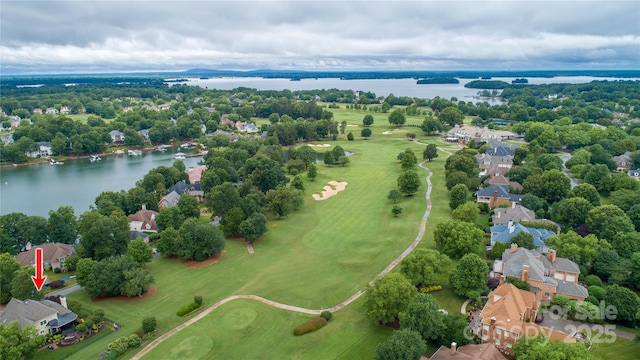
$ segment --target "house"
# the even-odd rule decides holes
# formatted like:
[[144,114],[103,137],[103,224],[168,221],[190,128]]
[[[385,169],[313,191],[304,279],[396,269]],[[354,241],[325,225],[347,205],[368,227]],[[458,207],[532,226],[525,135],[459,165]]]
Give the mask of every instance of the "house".
[[50,142],[36,142],[39,148],[39,152],[40,156],[51,156],[52,154],[52,146]]
[[494,209],[494,214],[492,217],[492,221],[494,225],[507,225],[511,222],[512,223],[518,223],[522,221],[535,221],[535,213],[531,210],[523,206],[513,203],[511,207],[507,208],[501,208],[499,207]]
[[109,132],[110,137],[111,135],[112,142],[116,143],[117,142],[123,142],[125,137],[125,135],[124,133],[119,131],[120,130],[113,130]]
[[32,114],[43,114],[43,112],[41,108],[35,108],[32,110]]
[[52,114],[56,115],[59,114],[59,110],[54,107],[48,107],[45,112],[47,114]]
[[640,168],[637,169],[628,171],[628,175],[632,177],[637,179],[640,178]]
[[632,153],[628,151],[623,154],[616,156],[613,157],[613,161],[615,162],[617,167],[616,171],[621,172],[625,172],[629,170],[631,168],[632,162],[630,158],[631,154]]
[[485,181],[485,184],[492,185],[500,185],[507,186],[511,189],[522,191],[523,187],[520,183],[511,181],[506,176],[500,174],[496,176],[490,176],[490,178]]
[[169,192],[176,192],[179,196],[186,193],[197,198],[200,202],[204,202],[204,191],[202,191],[200,184],[188,184],[183,181],[180,181],[168,189]]
[[504,354],[513,356],[512,347],[519,339],[528,336],[544,335],[552,340],[576,343],[576,337],[535,324],[535,320],[540,310],[540,302],[535,293],[518,289],[514,285],[506,283],[499,286],[488,295],[488,299],[480,314],[481,329],[479,334],[483,344],[492,344]]
[[421,360],[446,360],[450,359],[463,360],[507,360],[494,345],[489,343],[481,344],[470,344],[458,347],[454,341],[450,347],[442,346],[429,358],[421,357]]
[[149,142],[149,129],[145,129],[137,131],[138,134],[143,137],[144,141]]
[[169,110],[171,105],[170,103],[167,103],[160,105],[157,107],[159,111],[160,110]]
[[46,243],[39,245],[33,246],[29,243],[27,243],[26,250],[20,253],[15,256],[16,261],[23,266],[35,266],[35,256],[36,248],[41,248],[43,255],[43,262],[45,267],[58,268],[63,268],[65,258],[76,253],[74,248],[68,244],[56,243]]
[[129,225],[131,231],[142,231],[158,233],[158,227],[155,221],[156,217],[158,216],[158,212],[147,210],[145,205],[143,205],[142,209],[133,214],[128,215],[128,217],[131,221]]
[[205,165],[199,165],[188,169],[187,171],[189,178],[189,182],[192,184],[200,184],[201,179],[203,174],[206,169],[207,171],[207,166]]
[[67,329],[72,329],[78,316],[68,309],[66,303],[66,297],[60,297],[62,305],[50,300],[42,300],[38,301],[29,299],[23,300],[12,298],[6,306],[4,310],[0,312],[0,324],[5,325],[17,320],[20,330],[26,326],[33,325],[39,335],[50,334],[57,334]]
[[19,116],[12,116],[9,118],[10,128],[15,128],[19,127],[22,120]]
[[137,231],[131,231],[130,235],[130,239],[133,240],[135,240],[139,238],[142,238],[145,243],[149,243],[150,242],[150,238],[149,235],[143,232]]
[[12,133],[8,134],[6,134],[0,135],[0,142],[1,140],[4,145],[10,144],[13,144],[14,142]]
[[582,301],[589,295],[586,288],[578,283],[580,272],[579,266],[569,259],[557,257],[555,250],[548,250],[546,256],[535,250],[529,250],[512,244],[510,248],[505,250],[501,259],[494,262],[493,268],[490,276],[504,281],[506,278],[513,277],[530,284],[532,291],[539,292],[539,300],[544,301],[551,301],[555,295],[563,295],[571,299]]
[[481,169],[479,176],[482,177],[487,175],[491,177],[500,175],[504,175],[511,169],[507,167],[502,167],[495,165],[491,165],[491,166],[485,169]]
[[483,142],[487,142],[491,140],[512,140],[516,138],[516,134],[510,131],[498,130],[491,130],[486,127],[482,128],[468,125],[457,125],[446,134],[447,140],[452,139],[457,139],[457,142],[467,143],[474,139],[476,143]]
[[477,203],[488,203],[490,208],[494,208],[499,206],[503,204],[507,204],[511,205],[514,203],[519,204],[523,196],[519,194],[509,194],[509,187],[504,185],[494,185],[478,190],[477,195]]
[[533,241],[538,251],[545,252],[548,250],[545,243],[548,237],[555,235],[554,232],[544,229],[526,227],[518,223],[514,223],[511,221],[506,225],[495,225],[490,228],[491,234],[491,248],[496,244],[494,243],[500,242],[509,244],[514,236],[521,232],[527,233],[533,236]]
[[226,125],[232,128],[234,128],[236,123],[226,117],[225,117],[220,120],[220,125]]
[[59,111],[61,115],[62,114],[69,114],[71,111],[69,107],[67,106],[62,106]]
[[180,195],[176,192],[175,191],[171,191],[163,197],[160,200],[158,204],[158,209],[162,209],[168,207],[172,207],[177,205]]
[[254,123],[250,123],[238,122],[236,125],[237,130],[241,132],[250,134],[259,132],[259,130],[255,124]]

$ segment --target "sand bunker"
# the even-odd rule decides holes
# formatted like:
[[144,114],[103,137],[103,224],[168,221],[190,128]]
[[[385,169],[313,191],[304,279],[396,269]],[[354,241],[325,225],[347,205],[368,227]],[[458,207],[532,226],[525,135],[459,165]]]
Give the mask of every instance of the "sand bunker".
[[357,127],[360,125],[354,124],[348,124],[345,126],[350,127]]
[[307,144],[308,146],[313,147],[329,147],[332,145],[328,144],[316,144],[318,145],[311,144]]
[[389,135],[387,134],[393,134],[393,132],[391,131],[385,131],[381,134]]
[[315,200],[320,201],[325,200],[331,197],[344,190],[348,184],[348,182],[340,182],[332,180],[328,184],[330,185],[324,186],[323,190],[321,194],[314,194],[312,195]]

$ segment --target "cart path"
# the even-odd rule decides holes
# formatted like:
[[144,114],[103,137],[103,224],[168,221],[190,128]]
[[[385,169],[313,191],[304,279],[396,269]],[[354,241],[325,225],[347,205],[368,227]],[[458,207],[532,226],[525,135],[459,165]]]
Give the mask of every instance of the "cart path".
[[[200,320],[221,306],[231,301],[239,299],[247,299],[257,301],[270,306],[285,310],[314,315],[318,315],[323,311],[329,311],[334,312],[339,310],[350,304],[364,294],[366,290],[360,290],[340,303],[330,308],[317,310],[311,309],[280,303],[255,295],[235,295],[224,298],[196,315],[192,318],[163,334],[148,344],[139,352],[132,357],[131,360],[139,360],[161,343],[173,335]],[[372,284],[378,277],[386,274],[392,270],[408,255],[413,251],[423,238],[426,230],[426,223],[432,209],[431,198],[432,185],[431,180],[432,173],[430,169],[424,166],[424,161],[418,165],[429,173],[426,177],[427,189],[425,196],[426,204],[426,209],[421,220],[419,232],[411,245],[386,267],[368,284]]]

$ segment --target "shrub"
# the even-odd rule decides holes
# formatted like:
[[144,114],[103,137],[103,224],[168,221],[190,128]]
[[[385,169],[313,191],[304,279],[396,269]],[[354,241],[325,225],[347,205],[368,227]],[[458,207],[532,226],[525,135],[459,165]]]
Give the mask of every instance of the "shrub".
[[584,300],[586,301],[593,304],[597,306],[599,305],[599,302],[595,296],[590,295]]
[[75,330],[79,333],[83,333],[86,332],[87,328],[87,326],[86,325],[81,323],[75,326]]
[[105,315],[104,310],[100,309],[96,309],[93,313],[92,317],[94,321],[95,322],[97,323],[103,321],[105,317]]
[[57,273],[61,273],[61,269],[59,268],[55,268],[54,267],[53,272],[57,274]]
[[595,285],[591,286],[589,286],[588,289],[589,295],[594,296],[598,301],[604,300],[606,293],[606,292],[602,287]]
[[82,304],[77,300],[71,299],[73,300],[68,300],[67,304],[68,308],[68,309],[77,314],[80,316],[79,314],[82,310]]
[[513,277],[510,277],[506,279],[506,283],[511,283],[519,289],[527,291],[530,291],[531,287],[532,286],[528,283],[517,278]]
[[203,301],[201,296],[194,296],[194,302],[198,304],[198,305],[202,305],[202,303]]
[[601,287],[602,285],[602,281],[598,276],[591,274],[593,275],[587,275],[584,280],[588,287],[593,286],[597,286]]
[[294,330],[294,335],[299,336],[319,329],[323,327],[327,324],[327,320],[321,317],[316,317],[298,326]]
[[332,313],[329,311],[323,311],[320,315],[320,317],[324,318],[326,321],[330,321],[332,318]]
[[569,298],[565,297],[567,296],[559,295],[553,296],[552,303],[559,306],[568,306],[570,302]]
[[54,280],[49,283],[49,287],[55,289],[60,288],[64,286],[65,282],[64,280]]
[[154,317],[147,317],[143,319],[142,324],[142,330],[146,333],[152,332],[156,330],[157,325],[156,318]]
[[177,313],[178,316],[183,316],[188,314],[199,308],[201,305],[198,304],[194,302],[192,302],[182,307]]

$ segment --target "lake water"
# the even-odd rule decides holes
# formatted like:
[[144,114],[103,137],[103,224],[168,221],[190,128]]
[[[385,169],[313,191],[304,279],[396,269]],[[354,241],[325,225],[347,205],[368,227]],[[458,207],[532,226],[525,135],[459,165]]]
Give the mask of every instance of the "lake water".
[[[140,157],[125,156],[103,156],[100,162],[91,163],[88,159],[69,160],[62,165],[54,166],[47,164],[0,169],[0,213],[21,212],[30,215],[48,216],[48,212],[64,205],[70,205],[74,207],[76,215],[85,212],[101,192],[128,190],[152,168],[163,165],[169,166],[173,163],[172,152],[177,150],[171,149],[164,153],[153,151],[144,153]],[[460,79],[460,84],[417,85],[415,79],[355,80],[325,79],[304,79],[300,81],[291,81],[287,79],[239,78],[213,78],[211,79],[189,81],[189,85],[200,86],[212,89],[232,89],[240,86],[265,90],[278,90],[289,89],[293,90],[338,88],[373,92],[380,96],[386,96],[391,93],[397,96],[411,96],[423,98],[431,98],[438,96],[449,99],[454,96],[461,100],[477,102],[481,100],[474,98],[478,90],[463,88],[470,79]],[[584,76],[570,77],[542,78],[528,78],[531,84],[554,83],[585,83],[595,80],[619,80],[611,78],[599,78]],[[200,158],[186,158],[185,163],[188,167],[195,166]],[[515,78],[493,78],[510,82]]]
[[[465,88],[464,85],[475,79],[459,79],[460,84],[431,84],[417,85],[415,79],[382,79],[360,80],[343,80],[335,78],[302,79],[298,81],[291,81],[287,79],[269,79],[254,77],[224,77],[226,78],[194,79],[187,82],[180,82],[176,84],[186,84],[210,89],[229,90],[240,87],[254,88],[260,90],[293,90],[332,89],[366,91],[372,92],[379,96],[387,96],[392,93],[396,96],[406,96],[431,99],[437,96],[448,99],[455,97],[461,100],[474,103],[486,101],[493,105],[501,102],[497,100],[486,100],[477,98],[478,89]],[[616,78],[600,78],[588,76],[561,76],[552,78],[528,78],[529,84],[574,83],[586,83],[596,80],[621,80]],[[500,80],[510,83],[516,77],[502,78],[495,77],[491,80]],[[624,80],[639,80],[636,78]]]
[[[105,191],[113,191],[128,190],[151,169],[160,166],[171,166],[174,162],[172,149],[164,153],[156,151],[145,152],[140,156],[115,155],[103,156],[100,162],[91,162],[87,159],[67,160],[61,165],[55,165],[44,164],[0,169],[0,214],[6,214],[12,212],[22,212],[28,215],[37,215],[48,217],[49,210],[54,210],[63,205],[70,205],[74,207],[76,215],[86,212],[99,194]],[[196,157],[183,160],[187,168],[195,166],[203,158]]]

